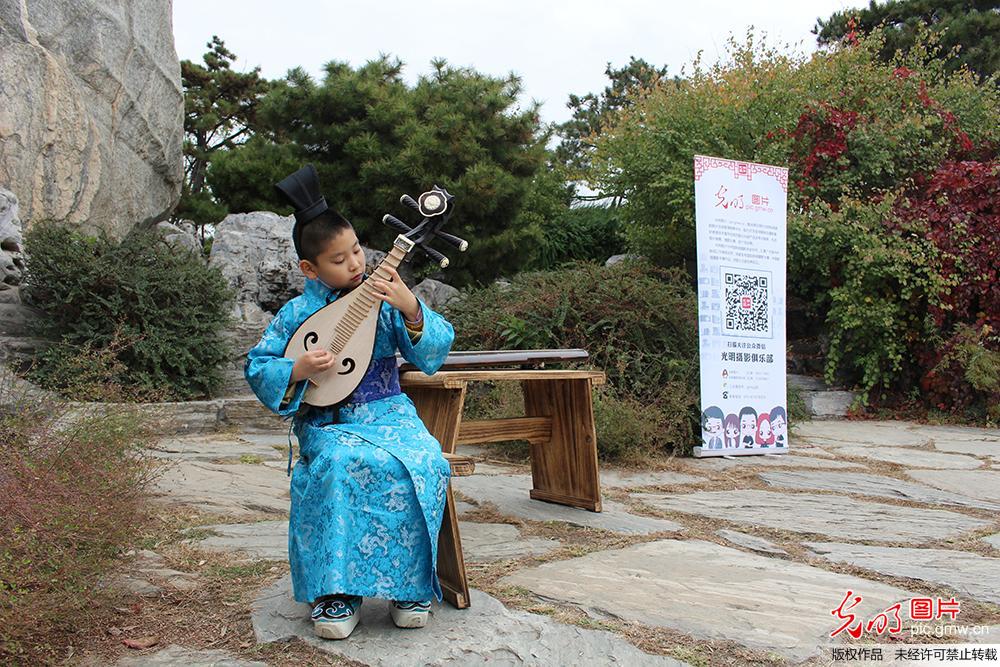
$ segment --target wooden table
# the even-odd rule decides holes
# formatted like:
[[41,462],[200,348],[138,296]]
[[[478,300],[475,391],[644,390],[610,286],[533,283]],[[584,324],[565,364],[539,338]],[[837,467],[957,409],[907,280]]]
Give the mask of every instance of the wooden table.
[[[402,388],[413,401],[428,430],[438,439],[445,454],[454,454],[458,445],[519,440],[530,442],[532,479],[531,498],[600,512],[601,508],[596,440],[592,401],[592,387],[605,383],[605,375],[601,370],[487,369],[440,370],[431,377],[417,371],[402,371],[400,378]],[[463,421],[462,414],[468,383],[477,381],[519,381],[524,396],[525,416],[505,419]],[[452,490],[449,486],[446,509],[439,540],[438,574],[445,599],[458,608],[469,607],[469,595]]]

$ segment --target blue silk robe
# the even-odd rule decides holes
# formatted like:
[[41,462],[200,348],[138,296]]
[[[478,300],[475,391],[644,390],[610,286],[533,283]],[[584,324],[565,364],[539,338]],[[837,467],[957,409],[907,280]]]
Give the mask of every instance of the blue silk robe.
[[437,545],[451,470],[436,439],[428,432],[409,397],[399,389],[395,350],[427,374],[433,374],[445,360],[455,335],[451,323],[419,301],[423,316],[423,331],[413,344],[400,312],[385,302],[381,303],[373,359],[361,384],[340,408],[313,408],[302,403],[306,380],[288,390],[293,361],[283,357],[284,348],[298,326],[313,313],[340,296],[317,280],[307,280],[304,293],[285,304],[267,327],[260,342],[248,352],[244,375],[256,395],[269,409],[286,418],[291,417],[299,445],[299,458],[291,474],[288,550],[295,601],[310,603],[322,595],[337,594],[366,596],[397,600],[442,600],[436,572]]

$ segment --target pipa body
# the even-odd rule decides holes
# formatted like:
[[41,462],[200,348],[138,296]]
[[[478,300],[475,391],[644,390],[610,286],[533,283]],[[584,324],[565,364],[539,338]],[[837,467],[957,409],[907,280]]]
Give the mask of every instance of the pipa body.
[[[311,350],[326,349],[336,356],[335,364],[329,369],[310,378],[303,399],[304,403],[318,407],[327,407],[345,400],[360,384],[370,364],[373,354],[379,313],[382,302],[376,295],[370,280],[366,280],[353,290],[322,308],[305,320],[293,334],[286,346],[283,356],[296,359]],[[403,234],[396,238],[393,247],[374,271],[373,276],[386,281],[391,280],[386,268],[395,269],[415,244]]]
[[329,350],[336,355],[336,361],[331,368],[310,378],[303,400],[307,404],[319,407],[330,406],[345,400],[360,383],[372,359],[377,327],[380,301],[368,308],[360,323],[339,351],[335,351],[335,333],[351,311],[351,307],[357,305],[362,294],[360,287],[322,308],[307,319],[295,332],[289,341],[284,352],[285,357],[296,359],[307,351],[324,348]]

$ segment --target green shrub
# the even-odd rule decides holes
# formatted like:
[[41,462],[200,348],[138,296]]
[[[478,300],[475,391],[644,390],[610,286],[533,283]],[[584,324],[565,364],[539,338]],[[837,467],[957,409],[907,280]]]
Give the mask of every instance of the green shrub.
[[540,227],[542,239],[532,268],[540,270],[552,269],[570,261],[592,261],[603,262],[612,255],[625,253],[625,241],[620,224],[620,216],[617,208],[593,205],[565,209],[558,215],[543,222]]
[[26,235],[28,264],[25,299],[41,311],[36,333],[54,343],[40,354],[30,376],[42,385],[81,398],[150,398],[190,399],[208,396],[221,384],[219,368],[230,353],[220,333],[226,324],[232,294],[218,270],[207,266],[198,254],[171,249],[155,232],[135,230],[120,241],[104,236],[89,236],[64,226],[45,223],[34,225]]
[[800,285],[798,289],[809,291],[812,306],[825,315],[830,337],[826,363],[827,381],[859,385],[864,403],[874,389],[897,390],[913,386],[920,379],[912,350],[914,343],[935,336],[935,329],[927,311],[927,302],[945,287],[934,269],[935,247],[918,234],[895,234],[885,230],[895,201],[888,197],[880,203],[873,204],[845,199],[837,212],[824,205],[815,206],[808,214],[790,216],[789,225],[789,246],[796,263],[790,263],[790,270],[809,276],[809,285]]
[[[456,349],[505,349],[582,348],[588,350],[590,364],[607,372],[609,392],[598,400],[599,451],[607,457],[632,457],[630,444],[646,449],[683,451],[692,445],[698,420],[698,351],[697,304],[689,276],[681,270],[665,270],[640,261],[625,261],[610,267],[581,263],[555,271],[521,273],[509,284],[467,291],[447,307],[447,314],[456,329]],[[618,407],[634,415],[644,411],[656,416],[636,424],[610,416]],[[656,432],[655,439],[638,441],[640,435]]]
[[[931,404],[940,409],[955,405],[966,407],[976,417],[994,423],[1000,423],[1000,337],[988,324],[978,328],[965,324],[961,324],[956,327],[954,335],[939,348],[938,362],[924,377],[922,387],[929,395]],[[956,383],[953,378],[959,378],[964,382]]]

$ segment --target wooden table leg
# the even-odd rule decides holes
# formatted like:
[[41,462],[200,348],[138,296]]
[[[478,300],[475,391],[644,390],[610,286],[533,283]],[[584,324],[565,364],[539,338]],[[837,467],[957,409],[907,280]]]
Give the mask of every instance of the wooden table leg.
[[[439,441],[444,453],[454,454],[464,400],[466,386],[463,382],[459,387],[405,387],[406,393],[415,404],[418,414],[430,433]],[[462,609],[470,606],[470,597],[452,488],[449,483],[446,499],[446,505],[438,541],[437,571],[443,598],[457,608]]]
[[549,416],[552,420],[552,441],[545,443],[533,443],[531,447],[531,460],[533,487],[530,498],[583,508],[597,512],[601,511],[596,435],[593,413],[591,379],[566,379],[562,380],[522,380],[526,417]]

